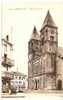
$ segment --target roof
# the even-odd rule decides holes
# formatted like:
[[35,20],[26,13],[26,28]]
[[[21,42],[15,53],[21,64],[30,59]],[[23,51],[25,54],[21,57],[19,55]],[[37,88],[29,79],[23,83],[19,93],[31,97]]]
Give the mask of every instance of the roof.
[[43,24],[42,28],[43,27],[47,25],[52,26],[57,28],[57,27],[54,21],[53,20],[53,19],[49,11],[49,9],[47,13],[47,14],[43,23]]
[[34,25],[33,33],[32,31],[31,39],[40,40],[40,37],[35,26]]

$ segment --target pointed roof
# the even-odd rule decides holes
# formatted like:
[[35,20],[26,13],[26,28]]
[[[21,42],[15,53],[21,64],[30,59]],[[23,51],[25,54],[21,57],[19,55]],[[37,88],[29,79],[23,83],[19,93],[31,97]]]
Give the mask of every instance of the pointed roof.
[[37,30],[35,26],[34,25],[33,33],[37,33]]
[[32,31],[31,39],[40,40],[40,37],[35,26],[34,25],[33,33]]
[[47,25],[55,27],[57,27],[53,20],[53,19],[49,11],[49,9],[47,13],[47,14],[43,23],[43,27]]

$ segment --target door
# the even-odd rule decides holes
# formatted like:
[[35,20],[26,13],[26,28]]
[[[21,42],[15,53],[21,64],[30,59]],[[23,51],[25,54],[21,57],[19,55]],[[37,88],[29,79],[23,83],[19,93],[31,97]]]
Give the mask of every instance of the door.
[[39,89],[39,80],[35,80],[35,88],[36,90]]
[[38,86],[37,81],[38,80],[35,80],[35,89],[37,90],[38,89],[37,84]]
[[57,88],[58,90],[62,90],[62,80],[59,79],[58,82]]

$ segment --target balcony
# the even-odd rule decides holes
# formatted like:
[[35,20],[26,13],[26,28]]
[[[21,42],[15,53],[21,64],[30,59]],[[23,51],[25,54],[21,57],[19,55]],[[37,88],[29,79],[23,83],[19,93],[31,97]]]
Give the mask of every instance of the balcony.
[[14,64],[14,60],[9,59],[11,58],[5,57],[7,58],[3,57],[2,58],[2,65],[5,67],[10,67],[11,68]]
[[13,77],[11,73],[11,72],[4,71],[3,73],[2,71],[2,78],[6,80],[7,79],[12,79]]

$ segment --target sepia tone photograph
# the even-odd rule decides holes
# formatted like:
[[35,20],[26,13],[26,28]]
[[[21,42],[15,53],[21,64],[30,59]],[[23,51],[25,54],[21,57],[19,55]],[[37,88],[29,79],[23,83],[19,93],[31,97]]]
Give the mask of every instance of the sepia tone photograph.
[[14,100],[18,99],[18,100],[22,99],[24,100],[33,99],[48,100],[52,99],[61,100],[63,99],[63,2],[58,0],[57,2],[53,0],[53,1],[50,2],[49,0],[47,2],[46,0],[42,1],[34,0],[36,1],[30,1],[12,0],[2,0],[0,6],[1,4],[1,33],[0,35],[1,41],[1,83],[0,88],[1,86],[1,98],[2,100],[6,99],[9,100],[14,99]]

